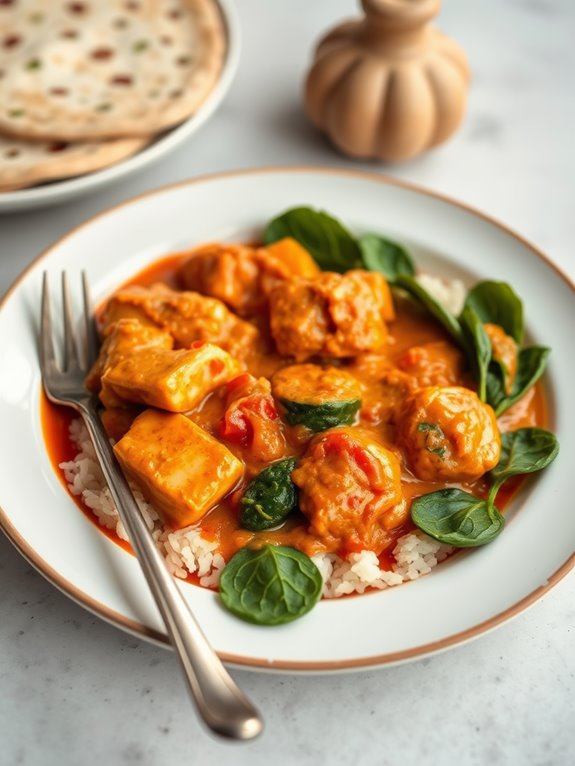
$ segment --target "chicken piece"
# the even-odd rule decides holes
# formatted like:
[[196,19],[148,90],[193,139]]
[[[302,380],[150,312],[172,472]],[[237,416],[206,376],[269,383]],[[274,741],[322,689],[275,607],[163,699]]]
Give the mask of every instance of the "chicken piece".
[[183,415],[163,413],[153,410],[146,410],[135,420],[127,434],[114,447],[114,451],[125,473],[141,490],[148,501],[152,503],[163,516],[166,522],[175,528],[184,527],[197,521],[235,487],[243,473],[243,464],[223,445]]
[[375,425],[395,423],[398,417],[398,413],[406,399],[418,386],[415,377],[395,368],[391,368],[381,373],[379,381],[365,384],[365,393],[360,416]]
[[243,359],[250,353],[259,339],[259,333],[256,327],[232,314],[221,301],[188,291],[174,291],[164,285],[156,284],[149,288],[133,286],[122,289],[115,293],[106,306],[105,319],[105,327],[124,317],[137,318],[143,324],[162,329],[173,337],[176,347],[187,348],[194,342],[200,340],[214,343],[238,358]]
[[101,388],[101,377],[108,368],[116,364],[139,348],[150,347],[171,350],[173,346],[173,339],[171,335],[153,326],[146,326],[137,319],[133,318],[124,318],[108,326],[98,357],[88,374],[85,381],[86,387],[98,394]]
[[374,425],[394,423],[397,416],[398,409],[404,401],[418,386],[417,378],[394,366],[389,355],[373,354],[366,354],[357,357],[348,369],[359,381],[363,392],[361,412],[361,418]]
[[397,361],[397,365],[400,369],[414,377],[420,387],[431,386],[450,386],[460,384],[465,366],[465,357],[459,349],[447,341],[437,341],[409,348]]
[[491,342],[493,359],[501,364],[505,369],[505,390],[507,394],[511,393],[512,388],[517,369],[518,355],[518,351],[517,344],[513,338],[505,333],[499,325],[487,323],[483,325],[486,332]]
[[416,390],[407,400],[398,417],[397,430],[398,443],[405,453],[408,466],[418,479],[433,481],[472,481],[478,479],[497,464],[500,455],[501,441],[495,414],[490,406],[481,402],[475,392],[462,387],[425,387]]
[[271,392],[271,386],[268,380],[264,378],[257,379],[253,376],[245,373],[230,381],[227,385],[226,409],[219,427],[219,435],[228,442],[241,447],[245,459],[251,462],[269,462],[285,457],[287,450],[283,426]]
[[198,404],[208,393],[237,375],[241,368],[240,363],[225,351],[213,344],[199,342],[194,348],[171,351],[153,347],[137,349],[114,365],[108,368],[102,378],[102,389],[100,397],[106,408],[127,402],[144,404],[175,412],[187,412]]
[[269,293],[274,286],[295,275],[304,276],[313,276],[319,273],[319,269],[307,251],[293,239],[287,238],[266,248],[257,248],[226,244],[209,244],[193,250],[179,269],[179,278],[183,287],[219,299],[240,315],[252,315],[261,311],[267,306]]
[[276,286],[270,294],[270,312],[271,332],[280,353],[302,361],[312,356],[346,357],[355,356],[363,352],[381,350],[386,343],[387,333],[385,322],[394,318],[394,312],[390,290],[382,274],[354,270],[342,275],[325,271],[313,279],[293,279]]
[[248,246],[222,245],[214,243],[200,247],[192,251],[179,269],[178,278],[183,287],[218,299],[240,314],[248,314],[256,312],[262,308],[268,300],[261,288],[261,273],[260,258],[257,250]]
[[309,532],[320,540],[322,550],[343,554],[368,549],[380,553],[393,541],[388,532],[405,521],[408,511],[401,492],[400,463],[395,454],[381,445],[368,433],[357,427],[333,429],[315,437],[301,462],[292,474],[292,479],[299,488],[299,506],[310,522]]
[[393,367],[393,365],[389,355],[380,353],[366,353],[358,356],[354,359],[352,364],[348,366],[349,371],[359,379],[371,382],[376,382],[380,380],[383,374]]

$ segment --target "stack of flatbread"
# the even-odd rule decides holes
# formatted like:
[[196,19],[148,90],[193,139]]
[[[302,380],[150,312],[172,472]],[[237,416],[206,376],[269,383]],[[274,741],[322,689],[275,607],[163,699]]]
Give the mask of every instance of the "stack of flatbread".
[[0,191],[13,190],[56,179],[79,175],[109,166],[137,152],[164,131],[191,117],[219,79],[225,55],[225,28],[216,0],[0,0]]

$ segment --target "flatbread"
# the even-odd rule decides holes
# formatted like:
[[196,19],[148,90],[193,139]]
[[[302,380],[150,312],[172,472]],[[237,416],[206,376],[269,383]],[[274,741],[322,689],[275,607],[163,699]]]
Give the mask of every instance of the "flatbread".
[[177,124],[191,115],[209,94],[219,77],[225,54],[225,28],[216,0],[85,0],[74,2],[67,0],[0,0],[0,132],[25,138],[78,141],[152,134]]
[[71,143],[59,142],[28,142],[8,137],[0,136],[0,191],[10,191],[31,186],[41,182],[74,176],[104,168],[132,155],[148,143],[147,138],[133,138],[96,142]]

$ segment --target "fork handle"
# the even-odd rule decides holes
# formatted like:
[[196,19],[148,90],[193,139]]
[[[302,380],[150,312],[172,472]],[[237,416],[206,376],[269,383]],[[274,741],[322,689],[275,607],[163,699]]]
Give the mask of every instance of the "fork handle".
[[224,737],[235,739],[250,739],[256,737],[263,728],[262,720],[257,710],[234,682],[206,638],[183,597],[157,548],[116,459],[94,404],[91,400],[78,407],[94,444],[96,453],[120,517],[128,533],[132,545],[165,624],[166,628],[187,680],[190,692],[204,721],[211,730]]

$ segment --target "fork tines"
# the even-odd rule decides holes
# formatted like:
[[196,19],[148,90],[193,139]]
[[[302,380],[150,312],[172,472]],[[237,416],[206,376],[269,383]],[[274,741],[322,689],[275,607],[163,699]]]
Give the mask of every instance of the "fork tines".
[[[66,272],[62,272],[62,307],[64,342],[63,357],[61,371],[66,372],[87,370],[97,354],[98,342],[93,309],[86,271],[81,272],[82,285],[85,342],[79,344],[77,334],[74,328],[75,322],[68,276]],[[42,286],[41,333],[40,347],[42,368],[46,372],[59,370],[53,341],[54,333],[52,317],[48,272],[44,272]]]

